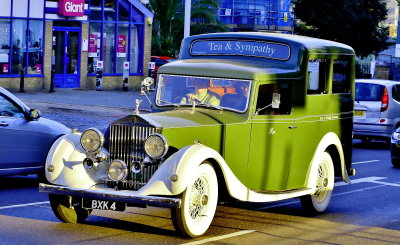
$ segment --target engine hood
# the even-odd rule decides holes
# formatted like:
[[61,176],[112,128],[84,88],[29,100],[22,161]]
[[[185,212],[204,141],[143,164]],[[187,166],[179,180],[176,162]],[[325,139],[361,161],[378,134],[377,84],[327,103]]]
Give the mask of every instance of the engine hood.
[[141,118],[157,127],[164,129],[175,128],[188,128],[192,127],[215,126],[220,126],[229,124],[233,124],[242,123],[246,121],[245,115],[227,111],[223,111],[213,110],[207,109],[197,108],[193,111],[192,109],[181,109],[148,114],[144,114],[140,115]]

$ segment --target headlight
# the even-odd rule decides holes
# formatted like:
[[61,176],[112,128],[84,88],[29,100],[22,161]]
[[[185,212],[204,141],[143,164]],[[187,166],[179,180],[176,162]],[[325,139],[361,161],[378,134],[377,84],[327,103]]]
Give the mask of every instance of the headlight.
[[395,131],[392,135],[393,139],[398,140],[400,140],[400,133],[396,132]]
[[89,128],[82,133],[80,140],[82,146],[85,151],[91,152],[95,152],[99,150],[102,146],[104,142],[104,137],[102,133],[97,129],[93,128]]
[[166,139],[162,135],[158,134],[151,134],[146,140],[144,145],[145,151],[146,153],[149,157],[157,159],[161,158],[167,153],[168,149],[168,145]]
[[115,160],[110,163],[108,172],[108,176],[111,180],[115,181],[119,181],[123,180],[127,177],[128,173],[128,167],[126,163],[120,160]]

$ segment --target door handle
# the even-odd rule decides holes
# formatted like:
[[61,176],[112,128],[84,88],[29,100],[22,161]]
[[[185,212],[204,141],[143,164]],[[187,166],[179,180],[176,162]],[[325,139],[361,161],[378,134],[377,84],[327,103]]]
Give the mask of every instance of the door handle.
[[9,126],[9,124],[3,121],[1,123],[0,121],[0,126],[4,127]]
[[287,128],[292,129],[296,129],[298,127],[296,126],[290,126]]

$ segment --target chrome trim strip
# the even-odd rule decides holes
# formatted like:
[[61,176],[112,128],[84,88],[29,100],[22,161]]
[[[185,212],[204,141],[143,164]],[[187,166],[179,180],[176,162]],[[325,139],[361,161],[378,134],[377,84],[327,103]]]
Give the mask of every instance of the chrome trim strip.
[[100,200],[110,201],[114,201],[132,204],[141,205],[146,205],[150,206],[172,208],[176,207],[180,208],[181,204],[181,199],[177,198],[168,197],[148,196],[132,194],[133,191],[116,191],[110,188],[105,188],[102,190],[95,190],[75,188],[63,186],[52,185],[41,183],[39,185],[39,192],[45,192],[51,194],[71,196],[78,197],[90,198]]

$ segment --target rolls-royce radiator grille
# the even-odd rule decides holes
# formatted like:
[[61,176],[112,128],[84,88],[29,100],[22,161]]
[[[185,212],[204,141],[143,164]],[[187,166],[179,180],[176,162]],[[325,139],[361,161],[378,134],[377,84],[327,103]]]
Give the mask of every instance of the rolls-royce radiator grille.
[[130,189],[137,190],[147,183],[158,167],[157,165],[146,166],[142,168],[140,172],[136,173],[131,172],[130,170],[134,162],[142,162],[145,157],[144,142],[147,137],[152,134],[157,132],[155,127],[149,126],[139,126],[117,125],[110,125],[110,137],[109,148],[111,161],[118,159],[124,161],[128,166],[129,174],[127,180],[119,183],[112,182],[108,182],[109,187],[117,187],[120,189]]

